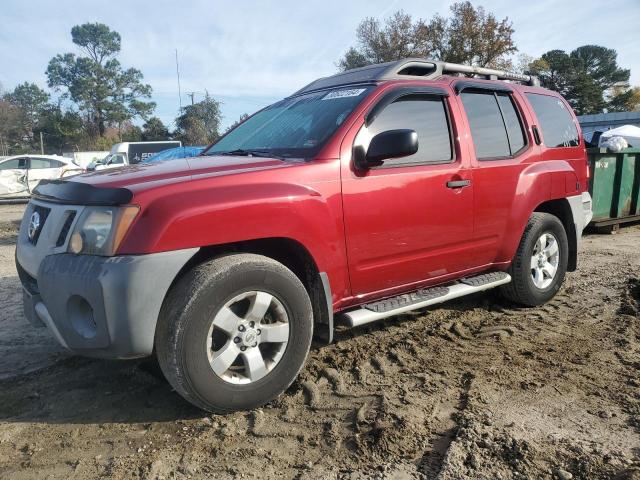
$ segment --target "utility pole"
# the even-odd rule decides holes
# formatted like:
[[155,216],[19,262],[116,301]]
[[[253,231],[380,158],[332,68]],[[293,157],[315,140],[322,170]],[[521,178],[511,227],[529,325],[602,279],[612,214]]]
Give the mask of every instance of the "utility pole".
[[194,105],[194,96],[196,92],[189,92],[188,94],[187,92],[187,97],[188,95],[191,99],[191,105]]
[[43,133],[44,132],[40,131],[40,138],[41,154],[44,155],[43,138]]
[[180,113],[182,113],[181,88],[180,83],[179,67],[178,58],[178,51],[179,50],[175,49],[176,69],[178,86],[179,102]]

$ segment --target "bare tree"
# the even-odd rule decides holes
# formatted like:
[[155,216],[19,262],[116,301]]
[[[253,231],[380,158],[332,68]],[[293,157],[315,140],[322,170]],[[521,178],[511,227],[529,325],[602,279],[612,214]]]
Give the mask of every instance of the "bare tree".
[[475,8],[469,1],[453,3],[450,9],[451,15],[447,18],[437,14],[427,21],[422,19],[414,21],[410,15],[402,11],[396,12],[382,23],[375,18],[365,18],[356,30],[357,44],[349,49],[336,65],[342,70],[409,57],[420,57],[478,66],[508,68],[512,66],[508,56],[518,51],[512,39],[514,30],[508,18],[498,20],[492,12],[486,12],[482,6]]

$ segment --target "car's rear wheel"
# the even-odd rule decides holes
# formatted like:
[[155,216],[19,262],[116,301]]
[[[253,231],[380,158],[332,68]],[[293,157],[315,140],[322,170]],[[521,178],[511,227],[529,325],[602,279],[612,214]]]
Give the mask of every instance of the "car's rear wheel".
[[206,410],[220,413],[257,407],[278,396],[292,383],[306,359],[312,336],[312,309],[308,294],[298,277],[283,265],[269,258],[252,254],[235,254],[218,258],[200,265],[184,275],[172,289],[163,305],[156,334],[156,350],[162,371],[176,391],[193,404]]
[[567,267],[568,257],[568,242],[566,232],[562,223],[558,218],[550,214],[539,212],[534,212],[528,222],[516,253],[508,272],[512,278],[512,282],[501,287],[501,291],[505,297],[515,302],[528,306],[535,306],[543,304],[553,298],[563,283]]

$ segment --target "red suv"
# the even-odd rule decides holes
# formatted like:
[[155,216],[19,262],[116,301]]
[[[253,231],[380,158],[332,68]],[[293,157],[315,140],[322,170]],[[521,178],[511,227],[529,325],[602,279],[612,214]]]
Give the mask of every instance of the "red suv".
[[24,288],[25,315],[36,325],[46,325],[63,346],[81,355],[112,358],[155,356],[171,385],[190,402],[206,410],[221,412],[256,407],[276,397],[292,383],[305,361],[313,335],[331,342],[335,320],[352,327],[497,286],[509,300],[528,306],[542,305],[556,294],[567,271],[575,270],[580,236],[592,213],[585,148],[573,110],[559,94],[538,87],[536,78],[415,58],[352,70],[319,80],[248,118],[197,157],[122,168],[40,183],[26,209],[17,244],[17,266]]

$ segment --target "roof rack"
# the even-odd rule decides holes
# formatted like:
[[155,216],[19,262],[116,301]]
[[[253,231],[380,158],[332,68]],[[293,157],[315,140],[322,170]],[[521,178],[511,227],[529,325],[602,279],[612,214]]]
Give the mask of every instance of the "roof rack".
[[348,70],[329,77],[321,78],[311,83],[294,93],[295,95],[328,88],[347,85],[366,84],[380,81],[411,78],[434,79],[446,74],[470,74],[492,80],[509,80],[521,82],[533,86],[539,86],[540,82],[536,76],[520,74],[499,70],[431,60],[418,58],[410,58],[401,60],[371,65],[355,69]]
[[453,63],[443,62],[442,65],[442,73],[455,73],[472,74],[485,77],[486,79],[495,80],[511,80],[521,82],[533,86],[540,86],[540,82],[537,76],[524,74],[519,74],[511,72],[500,70],[481,67],[476,67]]

